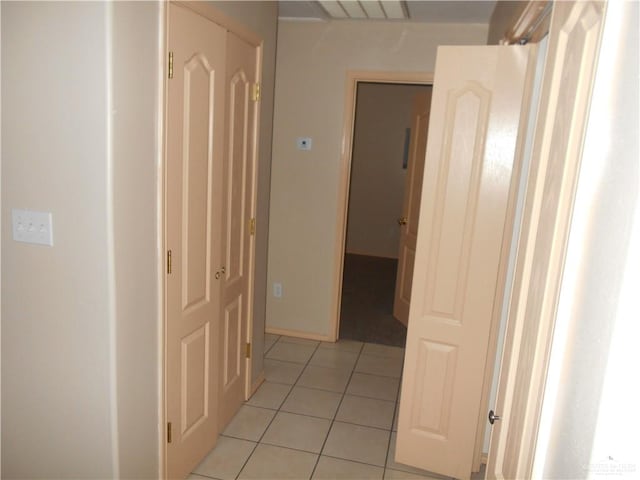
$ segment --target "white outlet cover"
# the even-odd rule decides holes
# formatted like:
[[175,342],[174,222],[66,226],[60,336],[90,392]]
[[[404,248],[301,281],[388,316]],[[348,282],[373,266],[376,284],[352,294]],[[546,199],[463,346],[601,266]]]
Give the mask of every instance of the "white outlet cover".
[[298,149],[303,150],[311,150],[312,146],[312,138],[310,137],[298,137],[296,142],[297,146]]
[[12,209],[12,215],[13,237],[15,241],[49,246],[53,246],[52,215],[50,212],[43,212],[19,209]]

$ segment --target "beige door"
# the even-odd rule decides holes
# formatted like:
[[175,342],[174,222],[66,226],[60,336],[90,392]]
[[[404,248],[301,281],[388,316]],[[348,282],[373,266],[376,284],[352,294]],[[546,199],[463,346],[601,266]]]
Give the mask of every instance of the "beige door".
[[402,215],[398,220],[400,228],[400,243],[393,312],[394,317],[406,326],[408,322],[410,297],[411,293],[420,207],[420,201],[422,190],[429,118],[432,91],[432,87],[425,87],[425,91],[416,95],[413,106],[410,151],[405,187]]
[[564,262],[566,243],[583,143],[587,111],[592,91],[592,80],[596,66],[605,6],[600,2],[556,2],[552,16],[546,64],[523,217],[497,399],[496,414],[501,417],[493,426],[487,471],[487,478],[531,478],[533,458],[550,345],[556,311],[560,279]]
[[513,169],[521,111],[528,98],[525,94],[529,65],[534,63],[531,47],[483,46],[479,47],[439,47],[437,56],[425,167],[429,174],[424,176],[402,388],[396,456],[397,461],[456,478],[468,478],[471,472],[483,386],[485,365],[492,321],[498,316],[503,286],[498,284],[499,271],[508,254],[503,244],[508,218]]
[[249,363],[247,352],[249,323],[252,316],[253,250],[252,220],[255,209],[256,135],[259,102],[254,101],[257,69],[257,49],[230,32],[227,38],[227,87],[225,152],[224,156],[223,219],[223,254],[224,258],[220,347],[219,351],[222,368],[219,382],[220,388],[220,425],[223,429],[239,408],[245,397]]
[[215,108],[224,103],[225,48],[226,30],[184,8],[169,3],[168,48],[173,56],[173,78],[168,79],[166,150],[166,225],[165,238],[168,255],[166,283],[166,420],[171,423],[167,448],[167,477],[183,479],[214,445],[217,437],[217,380],[216,343],[220,303],[219,292],[220,283],[214,274],[220,261],[220,194],[222,182],[223,108]]

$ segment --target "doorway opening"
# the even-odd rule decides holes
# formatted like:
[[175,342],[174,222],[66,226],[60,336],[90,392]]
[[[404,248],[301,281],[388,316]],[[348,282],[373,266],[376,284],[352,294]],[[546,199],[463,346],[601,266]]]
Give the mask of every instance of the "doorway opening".
[[[344,217],[345,221],[340,268],[340,281],[337,338],[404,347],[406,340],[406,319],[402,322],[393,315],[401,245],[402,229],[406,227],[403,219],[407,215],[406,192],[409,187],[410,158],[415,134],[416,98],[422,95],[430,104],[431,78],[405,80],[401,79],[361,78],[354,82],[351,100],[352,116],[349,134],[351,146],[347,160],[348,178]],[[419,128],[427,126],[419,123]]]

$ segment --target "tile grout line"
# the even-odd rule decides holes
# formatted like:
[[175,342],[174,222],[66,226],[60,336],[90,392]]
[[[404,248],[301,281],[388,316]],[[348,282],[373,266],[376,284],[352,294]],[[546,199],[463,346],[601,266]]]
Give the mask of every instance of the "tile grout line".
[[[254,443],[255,444],[249,455],[247,457],[238,471],[238,472],[234,478],[237,480],[242,472],[246,466],[249,460],[253,455],[259,444],[259,441]],[[272,344],[263,354],[263,360],[270,349],[280,340],[281,336],[279,336]],[[275,418],[275,413],[273,417],[267,426],[265,432],[269,427]],[[246,402],[243,402],[243,406],[246,405]],[[264,431],[263,434],[264,436]]]
[[[250,455],[248,456],[235,478],[237,480],[251,458],[257,449],[258,445],[266,445],[275,446],[281,448],[288,448],[286,447],[281,447],[276,445],[272,445],[267,443],[261,443],[264,437],[280,411],[281,408],[284,404],[291,394],[299,379],[307,367],[311,359],[319,347],[319,341],[309,358],[300,373],[296,378],[294,383],[276,411],[274,415],[269,423],[258,440]],[[282,336],[280,336],[273,344],[269,351],[277,343],[281,340]]]
[[357,355],[356,361],[352,368],[350,373],[349,378],[346,383],[339,403],[332,418],[323,443],[321,447],[313,469],[311,473],[310,479],[312,478],[316,470],[325,447],[329,436],[335,423],[337,415],[344,400],[345,395],[354,373],[358,362],[364,348],[365,343],[363,342],[358,352],[358,357]]
[[[289,386],[289,390],[279,405],[277,409],[255,405],[243,404],[251,407],[260,408],[274,412],[273,416],[257,441],[252,441],[254,446],[235,478],[238,479],[259,445],[267,445],[307,453],[316,454],[313,452],[264,442],[264,437],[280,412],[285,413],[330,421],[328,430],[317,456],[314,466],[311,472],[311,477],[315,473],[332,429],[337,420],[337,416],[347,394],[348,387],[355,373],[359,373],[363,375],[397,379],[399,383],[397,390],[394,410],[394,414],[390,428],[386,429],[382,427],[363,425],[347,421],[341,421],[341,423],[357,426],[361,426],[389,432],[389,439],[384,460],[383,475],[387,468],[387,460],[393,428],[393,420],[399,408],[398,401],[399,392],[401,388],[401,378],[364,372],[356,372],[356,367],[362,355],[372,355],[364,352],[367,342],[362,342],[357,352],[352,350],[344,350],[345,352],[358,353],[354,363],[350,368],[349,376],[341,392],[299,385],[298,383],[305,372],[310,365],[313,358],[322,347],[322,342],[317,342],[310,355],[292,384],[270,381],[269,383]],[[282,409],[296,387],[306,389],[337,393],[341,395],[340,400],[332,417],[330,418],[292,412],[288,412]],[[273,349],[277,343],[286,344],[290,343],[282,340],[283,336],[279,336],[265,352],[265,360],[267,353]],[[365,395],[349,394],[350,396],[386,402],[391,402],[385,398],[369,397]],[[276,359],[269,360],[299,365],[302,363]],[[314,365],[332,370],[345,370],[340,367],[336,368],[331,366]],[[380,465],[375,465],[355,460],[347,460],[362,464],[380,468]],[[375,357],[392,359],[392,356],[374,355]],[[224,435],[231,438],[247,441],[247,439]],[[346,459],[329,455],[325,456],[342,460]],[[294,342],[290,344],[303,345]],[[207,476],[204,478],[216,478]]]
[[[388,468],[388,462],[391,444],[394,431],[393,430],[394,425],[396,417],[399,413],[400,403],[400,396],[402,385],[402,374],[404,371],[404,358],[401,367],[401,375],[399,384],[396,396],[396,405],[394,411],[394,417],[392,421],[388,445],[387,450],[387,454],[385,458],[384,474],[385,476]],[[396,432],[396,443],[397,441],[397,430]],[[393,462],[395,463],[395,458],[392,458]]]

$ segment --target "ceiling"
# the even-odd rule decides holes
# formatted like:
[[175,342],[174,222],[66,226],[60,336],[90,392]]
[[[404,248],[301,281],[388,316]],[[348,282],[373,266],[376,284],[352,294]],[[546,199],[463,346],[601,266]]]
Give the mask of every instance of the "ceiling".
[[[432,23],[488,23],[496,3],[496,0],[474,0],[470,1],[462,0],[441,1],[421,0],[411,0],[404,2],[409,17],[408,21]],[[329,20],[330,18],[326,11],[317,1],[281,0],[279,4],[279,18],[306,20]],[[361,0],[361,2],[372,2],[377,0]],[[353,3],[358,3],[354,0]]]

